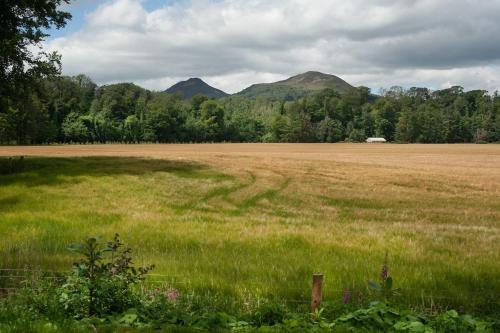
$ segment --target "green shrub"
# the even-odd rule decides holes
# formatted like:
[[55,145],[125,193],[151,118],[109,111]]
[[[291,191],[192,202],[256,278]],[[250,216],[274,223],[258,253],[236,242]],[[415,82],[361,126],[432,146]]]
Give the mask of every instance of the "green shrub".
[[75,263],[72,271],[67,277],[65,282],[58,291],[60,301],[67,312],[76,318],[82,318],[88,316],[103,316],[115,313],[120,313],[139,304],[139,297],[132,287],[137,283],[143,280],[145,275],[152,267],[141,267],[137,269],[132,265],[131,248],[124,249],[119,237],[116,234],[112,242],[101,242],[99,237],[87,238],[84,243],[71,245],[69,249],[84,256],[79,262]]

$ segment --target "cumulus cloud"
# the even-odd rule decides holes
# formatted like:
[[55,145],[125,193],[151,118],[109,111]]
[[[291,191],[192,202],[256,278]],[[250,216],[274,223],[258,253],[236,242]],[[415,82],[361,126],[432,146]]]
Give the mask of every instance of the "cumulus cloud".
[[228,92],[236,92],[253,83],[274,81],[309,70],[317,70],[337,75],[356,85],[365,85],[375,88],[396,85],[438,88],[456,84],[472,89],[480,88],[492,91],[500,88],[500,21],[497,17],[500,10],[500,0],[480,1],[458,0],[376,0],[368,2],[361,0],[197,0],[172,2],[148,11],[141,0],[111,0],[103,3],[86,16],[86,22],[81,31],[47,41],[46,48],[58,50],[63,55],[63,71],[67,74],[86,73],[99,83],[126,81],[135,82],[151,89],[162,90],[179,80],[197,76]]

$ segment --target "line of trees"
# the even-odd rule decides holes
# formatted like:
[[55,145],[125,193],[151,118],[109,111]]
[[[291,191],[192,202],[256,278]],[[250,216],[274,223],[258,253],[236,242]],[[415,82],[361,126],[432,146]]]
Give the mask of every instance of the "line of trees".
[[149,91],[130,83],[113,84],[99,87],[83,74],[72,77],[59,76],[43,80],[37,85],[38,89],[27,92],[21,102],[0,114],[0,143],[35,144],[58,142],[92,143],[123,142],[133,143],[144,142],[314,142],[364,141],[368,136],[380,136],[390,141],[431,143],[500,142],[500,97],[498,93],[491,95],[481,90],[465,91],[461,86],[435,91],[424,88],[405,89],[394,87],[377,96],[373,95],[367,87],[361,87],[350,93],[341,95],[330,88],[294,101],[279,101],[262,98],[252,99],[236,96],[215,100],[199,95],[188,101],[182,100],[181,96]]

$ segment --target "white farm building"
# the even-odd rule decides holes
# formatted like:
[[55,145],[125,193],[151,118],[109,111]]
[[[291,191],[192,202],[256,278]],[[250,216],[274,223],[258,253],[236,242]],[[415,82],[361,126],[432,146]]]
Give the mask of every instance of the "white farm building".
[[366,139],[366,142],[369,143],[383,143],[387,142],[385,138],[379,137],[370,137]]

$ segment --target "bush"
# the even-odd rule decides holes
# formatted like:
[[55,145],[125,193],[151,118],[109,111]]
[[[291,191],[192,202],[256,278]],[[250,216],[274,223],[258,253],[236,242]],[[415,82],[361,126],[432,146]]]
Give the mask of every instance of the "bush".
[[71,245],[69,249],[84,256],[79,262],[75,263],[72,272],[68,276],[64,284],[58,291],[60,300],[67,312],[76,318],[82,318],[88,316],[103,316],[123,312],[139,303],[139,297],[132,288],[133,285],[143,280],[145,274],[154,267],[141,267],[137,269],[132,265],[131,248],[124,249],[119,237],[117,234],[112,242],[101,242],[99,237],[87,238],[84,243]]

